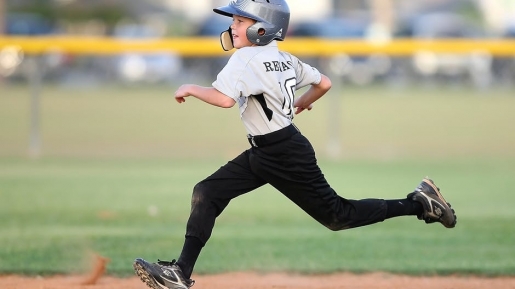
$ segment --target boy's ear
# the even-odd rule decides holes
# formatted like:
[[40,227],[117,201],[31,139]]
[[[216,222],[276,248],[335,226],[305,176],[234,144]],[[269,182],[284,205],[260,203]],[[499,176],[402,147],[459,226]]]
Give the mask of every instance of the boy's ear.
[[220,39],[222,47],[225,51],[228,51],[234,48],[232,33],[232,29],[230,27],[228,30],[224,31],[220,34]]

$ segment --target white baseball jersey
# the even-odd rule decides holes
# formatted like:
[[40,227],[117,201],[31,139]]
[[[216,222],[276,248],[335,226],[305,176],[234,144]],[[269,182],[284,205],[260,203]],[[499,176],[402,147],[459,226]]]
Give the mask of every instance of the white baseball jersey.
[[229,60],[227,64],[221,71],[213,83],[213,87],[235,100],[239,107],[240,115],[247,132],[251,135],[261,135],[276,131],[291,124],[294,116],[293,104],[295,91],[307,85],[320,83],[321,75],[319,71],[311,66],[302,62],[296,57],[288,53],[279,51],[276,40],[265,46],[244,47],[236,50]]

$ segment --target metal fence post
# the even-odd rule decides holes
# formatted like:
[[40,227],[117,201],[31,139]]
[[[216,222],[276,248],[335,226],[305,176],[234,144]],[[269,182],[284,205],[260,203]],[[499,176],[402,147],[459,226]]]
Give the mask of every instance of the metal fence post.
[[29,157],[34,158],[39,158],[41,155],[41,128],[40,119],[41,115],[40,111],[41,109],[40,104],[41,84],[42,80],[41,59],[41,55],[33,55],[27,59],[29,66],[30,75],[29,78],[30,93],[31,97],[30,102],[30,121],[29,144]]
[[329,133],[327,147],[327,154],[331,159],[336,160],[340,159],[342,155],[342,138],[341,133],[342,109],[341,107],[342,103],[341,96],[343,76],[331,69],[328,64],[331,60],[331,58],[326,59],[326,71],[332,83],[332,87],[328,95],[329,99],[328,120],[328,129]]

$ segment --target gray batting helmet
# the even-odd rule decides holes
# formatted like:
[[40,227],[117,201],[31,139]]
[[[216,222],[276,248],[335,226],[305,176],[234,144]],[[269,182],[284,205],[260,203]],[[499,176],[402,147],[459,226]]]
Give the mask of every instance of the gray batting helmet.
[[229,5],[213,9],[214,12],[222,15],[231,17],[234,15],[241,16],[256,20],[256,23],[248,28],[246,33],[249,41],[254,44],[259,45],[266,45],[275,40],[284,40],[288,28],[290,16],[289,8],[285,0],[231,0]]

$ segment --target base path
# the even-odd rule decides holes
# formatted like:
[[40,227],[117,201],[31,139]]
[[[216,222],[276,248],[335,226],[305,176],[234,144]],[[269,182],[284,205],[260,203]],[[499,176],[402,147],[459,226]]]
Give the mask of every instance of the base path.
[[[515,277],[501,277],[489,278],[485,277],[447,276],[417,277],[380,273],[354,274],[346,273],[327,275],[306,275],[271,273],[264,274],[254,273],[228,273],[224,274],[192,276],[198,282],[192,289],[269,289],[273,288],[284,289],[409,289],[415,288],[420,289],[484,289],[488,288],[503,289],[515,289]],[[102,276],[95,284],[83,285],[88,276],[63,276],[31,277],[11,275],[0,276],[0,289],[111,289],[115,288],[132,289],[147,289],[146,285],[136,277],[120,278],[109,276]]]

